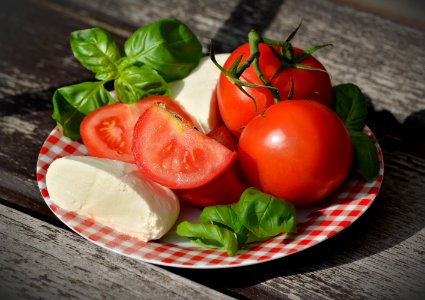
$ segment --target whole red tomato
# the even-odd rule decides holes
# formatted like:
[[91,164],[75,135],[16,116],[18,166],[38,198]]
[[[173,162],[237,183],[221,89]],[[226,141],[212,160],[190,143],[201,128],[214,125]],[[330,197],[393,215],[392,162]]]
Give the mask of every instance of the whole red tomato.
[[[260,43],[259,48],[260,55],[258,60],[260,69],[264,76],[274,87],[278,88],[280,100],[287,99],[291,89],[292,83],[294,84],[293,99],[309,99],[318,101],[326,105],[330,105],[332,100],[332,87],[330,78],[324,67],[317,59],[312,56],[308,56],[297,64],[307,67],[324,70],[325,71],[311,70],[307,70],[291,67],[286,68],[274,76],[282,63],[268,46]],[[268,107],[274,104],[274,99],[272,94],[268,88],[256,88],[244,87],[247,93],[255,99],[256,106],[251,98],[245,94],[222,73],[220,76],[217,87],[217,98],[220,113],[224,123],[233,135],[239,137],[243,129],[253,117],[263,112]],[[249,57],[250,53],[249,43],[245,43],[231,53],[224,66],[227,71],[238,57],[242,55],[241,64]],[[252,64],[242,74],[238,79],[253,84],[262,84]],[[304,51],[297,48],[293,48],[295,58]]]
[[352,159],[352,146],[350,137],[346,128],[336,113],[324,105],[314,101],[304,100],[288,100],[273,105],[266,110],[264,114],[256,117],[248,123],[239,140],[238,157],[244,172],[251,184],[259,188],[264,192],[286,199],[297,205],[303,205],[312,203],[321,199],[328,195],[338,187],[344,179],[349,171]]
[[[243,88],[255,99],[256,106],[251,98],[238,89],[236,85],[229,81],[226,76],[222,73],[219,78],[217,86],[217,98],[220,114],[224,123],[231,133],[237,137],[239,137],[244,126],[256,115],[262,112],[268,107],[274,103],[273,94],[266,88],[251,88],[247,87]],[[259,44],[259,52],[260,50],[259,64],[262,72],[267,80],[270,80],[278,68],[280,64],[279,60],[266,44]],[[227,70],[238,57],[242,55],[241,64],[249,57],[250,53],[249,44],[245,43],[234,51],[230,55],[223,67]],[[257,75],[252,64],[243,72],[239,79],[252,84],[263,84]]]
[[[309,55],[300,62],[301,66],[322,70],[324,71],[299,69],[291,67],[280,72],[276,81],[276,86],[279,90],[279,94],[286,99],[291,90],[292,80],[294,84],[292,99],[303,99],[314,100],[330,107],[332,101],[333,93],[330,77],[325,68],[314,56]],[[294,55],[296,57],[301,54],[303,50],[293,47]]]

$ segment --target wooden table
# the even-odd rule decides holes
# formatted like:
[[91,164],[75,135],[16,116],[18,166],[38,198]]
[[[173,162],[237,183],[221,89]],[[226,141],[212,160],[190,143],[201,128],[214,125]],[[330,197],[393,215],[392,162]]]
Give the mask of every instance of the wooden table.
[[[176,298],[223,299],[227,298],[350,299],[425,299],[425,31],[353,8],[339,2],[299,0],[243,1],[191,1],[127,0],[123,1],[79,0],[2,0],[0,4],[0,223],[0,299],[33,298],[86,298],[93,299]],[[205,54],[210,40],[214,41],[218,52],[231,51],[244,39],[249,29],[255,28],[270,38],[284,38],[302,18],[303,26],[294,43],[300,47],[326,42],[334,43],[334,48],[321,50],[317,54],[332,75],[333,83],[352,82],[360,86],[369,98],[370,112],[367,122],[379,139],[385,161],[385,174],[382,189],[372,206],[360,219],[341,233],[310,249],[282,259],[253,266],[221,270],[195,270],[160,267],[133,260],[105,250],[87,241],[69,230],[55,218],[43,201],[36,184],[35,169],[38,152],[45,138],[55,125],[51,118],[52,111],[51,96],[57,87],[87,80],[92,76],[77,64],[70,50],[68,37],[71,31],[98,26],[105,28],[121,43],[138,27],[161,18],[175,16],[189,25],[202,41]]]

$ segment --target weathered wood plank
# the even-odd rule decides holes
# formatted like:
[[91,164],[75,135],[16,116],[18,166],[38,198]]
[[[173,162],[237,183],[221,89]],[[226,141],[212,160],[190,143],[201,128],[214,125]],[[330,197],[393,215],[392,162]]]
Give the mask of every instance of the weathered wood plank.
[[124,257],[98,247],[68,231],[49,224],[4,206],[0,204],[0,254],[0,299],[56,299],[60,298],[75,299],[193,299],[230,299],[230,297],[155,266]]
[[[120,23],[116,28],[117,33],[131,31],[131,26],[135,27],[162,17],[176,16],[191,25],[204,42],[204,47],[209,39],[214,39],[219,48],[235,47],[250,26],[265,30],[260,20],[268,16],[265,22],[272,25],[265,33],[271,37],[280,38],[304,16],[312,16],[305,21],[301,34],[295,41],[302,47],[324,41],[334,42],[334,48],[316,54],[324,60],[336,83],[351,81],[359,84],[370,97],[376,110],[387,109],[399,119],[404,119],[414,112],[425,108],[425,76],[420,67],[425,64],[424,46],[425,33],[379,18],[328,2],[320,3],[305,1],[299,5],[286,0],[279,9],[274,9],[276,16],[259,13],[250,21],[231,12],[238,4],[222,1],[209,5],[201,2],[197,8],[188,1],[176,3],[170,1],[169,6],[178,8],[172,13],[164,10],[163,4],[154,5],[158,1],[142,2],[128,0],[124,3],[69,0],[58,2],[2,1],[2,24],[7,28],[21,29],[19,37],[10,30],[1,36],[2,42],[0,77],[5,79],[0,82],[0,97],[2,105],[1,130],[1,142],[4,146],[0,152],[2,159],[7,162],[0,170],[2,177],[10,177],[9,183],[0,187],[6,194],[10,187],[25,186],[25,197],[37,199],[33,168],[41,142],[55,124],[50,118],[51,110],[50,98],[55,87],[90,78],[90,74],[77,64],[73,58],[68,45],[68,36],[71,31],[98,25]],[[253,12],[254,6],[245,3],[238,6],[246,13]],[[18,146],[28,156],[17,155]],[[21,203],[24,207],[32,206],[27,200]],[[12,195],[4,195],[6,199],[19,199]],[[15,55],[14,49],[20,49],[19,55]],[[121,20],[125,20],[132,25],[125,25]],[[279,7],[280,2],[273,2],[274,6]],[[69,8],[65,5],[70,2],[74,4]],[[102,13],[95,12],[102,6]],[[414,59],[415,65],[409,62]]]
[[[377,110],[388,109],[402,122],[412,113],[425,108],[425,75],[421,68],[425,63],[425,31],[402,25],[396,22],[329,1],[314,1],[310,0],[294,1],[275,0],[263,2],[233,1],[198,2],[198,6],[194,6],[191,1],[169,1],[158,4],[158,1],[151,0],[142,2],[135,0],[127,0],[123,3],[109,2],[104,6],[101,1],[91,1],[88,6],[84,0],[61,0],[62,5],[69,3],[80,9],[97,11],[101,4],[103,12],[110,22],[124,19],[136,27],[164,17],[176,17],[187,23],[199,36],[204,45],[205,52],[210,40],[214,40],[217,50],[230,51],[246,39],[249,29],[255,29],[272,38],[283,39],[303,19],[303,26],[293,44],[305,48],[314,44],[333,43],[333,49],[323,49],[316,54],[324,63],[331,75],[335,84],[343,82],[353,82],[362,87],[371,98]],[[174,10],[166,9],[173,6]]]

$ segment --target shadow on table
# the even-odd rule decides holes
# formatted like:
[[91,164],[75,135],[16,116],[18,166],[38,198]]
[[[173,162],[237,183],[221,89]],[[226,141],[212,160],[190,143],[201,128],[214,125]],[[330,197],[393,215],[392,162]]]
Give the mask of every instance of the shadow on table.
[[233,10],[230,16],[220,28],[212,39],[214,50],[218,53],[224,53],[233,51],[236,48],[247,41],[247,34],[250,30],[254,29],[261,34],[266,30],[274,19],[279,10],[279,7],[284,4],[284,0],[271,0],[267,1],[239,1]]
[[425,207],[424,203],[425,195],[425,136],[418,137],[417,133],[425,131],[425,110],[411,114],[401,125],[389,111],[376,112],[371,105],[367,123],[375,134],[383,150],[385,166],[383,186],[371,207],[359,219],[346,229],[322,243],[311,248],[284,258],[256,265],[229,269],[207,270],[191,270],[170,268],[170,270],[206,285],[227,293],[252,286],[273,278],[289,276],[330,268],[354,262],[374,255],[397,245],[413,236],[425,226]]

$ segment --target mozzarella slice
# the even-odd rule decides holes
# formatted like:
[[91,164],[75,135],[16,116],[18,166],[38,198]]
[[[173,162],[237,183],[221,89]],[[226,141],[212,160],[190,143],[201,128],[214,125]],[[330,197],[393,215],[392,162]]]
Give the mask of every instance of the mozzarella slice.
[[69,156],[55,160],[50,166],[47,172],[46,179],[47,187],[51,200],[60,207],[66,210],[75,212],[86,217],[143,241],[147,241],[161,238],[174,224],[178,217],[180,208],[178,199],[171,190],[151,181],[144,176],[135,165],[113,160],[82,156]]
[[[193,119],[198,130],[207,133],[217,126],[220,120],[218,109],[215,96],[215,90],[218,79],[219,79],[220,71],[213,63],[209,57],[203,57],[197,67],[192,72],[192,73],[182,80],[170,83],[171,93],[171,97],[182,106]],[[229,56],[229,54],[217,54],[216,59],[219,64],[223,65]]]

